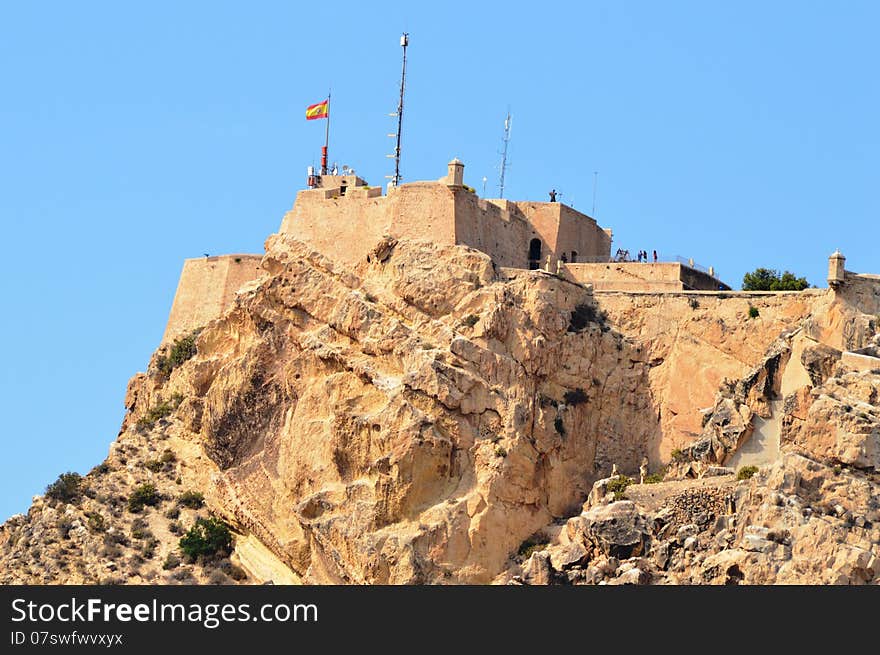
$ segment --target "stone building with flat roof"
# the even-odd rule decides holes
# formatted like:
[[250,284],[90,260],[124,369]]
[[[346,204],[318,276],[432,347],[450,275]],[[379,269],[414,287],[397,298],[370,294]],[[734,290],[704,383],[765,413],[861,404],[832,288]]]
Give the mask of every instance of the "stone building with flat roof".
[[[595,219],[562,203],[480,198],[464,181],[464,164],[455,158],[448,164],[446,176],[434,181],[421,181],[388,187],[387,195],[349,170],[340,175],[309,175],[309,188],[298,192],[292,209],[284,214],[279,231],[306,242],[329,259],[351,264],[359,263],[384,237],[427,240],[440,244],[468,246],[487,254],[500,269],[539,270],[592,286],[597,291],[659,292],[696,290],[717,291],[731,288],[716,278],[713,270],[701,270],[691,262],[645,262],[619,261],[611,256],[612,230],[599,226]],[[235,292],[260,275],[260,255],[232,255],[186,260],[163,339],[169,341],[219,315],[234,302]]]

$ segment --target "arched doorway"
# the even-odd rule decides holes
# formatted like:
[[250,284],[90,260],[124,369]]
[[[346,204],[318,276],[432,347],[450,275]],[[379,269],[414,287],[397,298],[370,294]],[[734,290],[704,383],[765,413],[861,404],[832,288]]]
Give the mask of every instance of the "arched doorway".
[[529,249],[529,270],[536,270],[540,268],[542,245],[541,240],[537,238],[533,238],[530,242]]
[[570,259],[571,263],[576,263],[578,254],[577,251],[571,251],[571,257]]

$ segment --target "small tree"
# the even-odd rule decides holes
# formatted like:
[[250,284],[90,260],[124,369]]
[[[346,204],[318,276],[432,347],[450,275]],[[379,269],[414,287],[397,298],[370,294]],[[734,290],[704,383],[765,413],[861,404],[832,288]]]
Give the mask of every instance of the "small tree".
[[190,559],[194,559],[201,555],[212,556],[221,553],[227,553],[231,551],[232,541],[232,533],[225,522],[215,517],[207,518],[198,518],[192,528],[179,541],[181,551]]
[[737,473],[737,480],[747,480],[754,476],[758,471],[758,467],[751,465],[740,467]]
[[805,278],[797,278],[793,273],[786,271],[781,274],[776,270],[764,268],[757,268],[755,271],[745,274],[743,278],[742,289],[746,291],[800,291],[810,286],[808,282]]
[[186,491],[180,495],[177,502],[181,506],[196,509],[201,508],[204,504],[204,496],[202,493],[195,491]]
[[83,480],[80,474],[73,472],[67,472],[59,475],[56,481],[47,486],[46,492],[46,496],[55,500],[67,503],[71,503],[78,499],[82,493]]
[[146,483],[135,488],[129,497],[128,502],[128,510],[133,513],[139,512],[146,506],[155,506],[160,502],[161,498],[155,485],[150,483]]
[[183,337],[178,338],[170,347],[167,355],[162,355],[158,358],[157,365],[160,373],[167,377],[177,367],[196,355],[197,351],[196,340],[201,329],[198,329]]

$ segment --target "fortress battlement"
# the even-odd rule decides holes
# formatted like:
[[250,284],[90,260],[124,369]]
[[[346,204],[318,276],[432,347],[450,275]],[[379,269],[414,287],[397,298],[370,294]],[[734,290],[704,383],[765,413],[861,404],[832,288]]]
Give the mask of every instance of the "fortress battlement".
[[500,266],[535,269],[546,266],[548,261],[555,271],[556,262],[607,260],[610,255],[611,231],[600,228],[594,219],[561,203],[482,199],[457,179],[454,169],[464,167],[456,160],[449,164],[450,173],[436,182],[415,182],[389,188],[388,195],[381,195],[381,188],[362,185],[313,188],[299,192],[293,208],[284,216],[280,231],[310,243],[323,254],[331,258],[352,263],[360,261],[382,237],[425,239],[444,244],[469,246],[486,253]]
[[[718,291],[730,289],[713,275],[679,262],[615,262],[611,256],[612,229],[600,227],[595,219],[560,202],[518,201],[480,198],[463,180],[464,164],[455,158],[448,165],[446,175],[435,181],[419,181],[389,187],[387,194],[354,174],[310,176],[309,188],[298,192],[293,206],[283,217],[279,231],[310,244],[315,250],[336,261],[353,264],[363,260],[374,246],[385,237],[428,240],[439,244],[468,246],[488,254],[499,268],[530,270],[540,269],[580,283],[593,285],[596,290],[636,292],[694,290]],[[169,341],[219,316],[233,301],[237,290],[260,275],[260,255],[252,254],[186,259],[162,342]]]

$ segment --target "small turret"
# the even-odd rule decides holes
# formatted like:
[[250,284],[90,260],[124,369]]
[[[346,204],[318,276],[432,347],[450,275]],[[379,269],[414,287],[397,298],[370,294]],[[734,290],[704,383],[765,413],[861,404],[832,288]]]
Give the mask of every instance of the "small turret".
[[454,186],[463,186],[463,173],[464,165],[457,157],[448,163],[448,173],[446,179],[446,184]]
[[845,282],[845,257],[838,249],[829,257],[828,280],[829,286],[834,287],[841,285]]

